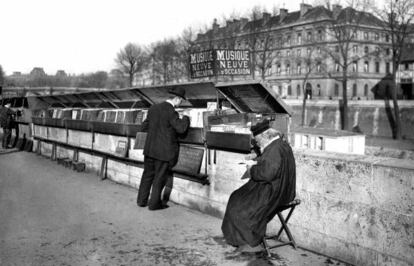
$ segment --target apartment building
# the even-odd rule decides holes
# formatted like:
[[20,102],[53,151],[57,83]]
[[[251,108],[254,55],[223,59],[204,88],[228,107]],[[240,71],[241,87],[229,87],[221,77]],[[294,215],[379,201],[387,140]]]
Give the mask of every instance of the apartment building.
[[[379,19],[370,13],[360,12],[348,7],[344,8],[339,5],[333,5],[331,10],[321,6],[313,6],[301,3],[298,11],[290,12],[286,9],[281,9],[278,15],[273,16],[268,13],[262,13],[259,17],[251,19],[244,18],[226,21],[226,26],[219,26],[215,20],[211,28],[203,34],[199,34],[192,48],[193,51],[202,51],[212,49],[246,49],[251,51],[253,70],[250,76],[226,76],[212,77],[218,80],[260,79],[270,86],[284,98],[303,98],[304,93],[310,97],[318,99],[335,99],[342,98],[342,79],[344,75],[344,58],[346,57],[347,98],[358,100],[384,98],[391,84],[392,54],[390,35],[385,31]],[[335,27],[340,24],[347,24],[353,35],[349,38],[342,37],[340,31],[336,31]],[[402,98],[402,91],[400,87],[397,93]]]

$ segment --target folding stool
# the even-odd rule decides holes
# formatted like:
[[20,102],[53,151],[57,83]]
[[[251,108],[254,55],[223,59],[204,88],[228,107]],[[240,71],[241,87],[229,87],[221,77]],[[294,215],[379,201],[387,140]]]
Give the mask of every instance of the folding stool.
[[[296,206],[300,204],[300,199],[296,199],[284,206],[281,206],[277,211],[277,216],[278,216],[281,223],[281,227],[279,231],[276,235],[266,236],[263,239],[263,244],[267,254],[270,258],[271,254],[270,251],[271,249],[287,245],[292,245],[296,250],[297,246],[296,243],[287,225],[288,222]],[[280,236],[284,230],[288,238],[288,242],[283,242],[280,240]],[[267,244],[267,239],[274,239],[282,243],[275,244],[270,246],[268,242]],[[285,210],[289,210],[289,212],[286,218],[286,220],[281,213]]]

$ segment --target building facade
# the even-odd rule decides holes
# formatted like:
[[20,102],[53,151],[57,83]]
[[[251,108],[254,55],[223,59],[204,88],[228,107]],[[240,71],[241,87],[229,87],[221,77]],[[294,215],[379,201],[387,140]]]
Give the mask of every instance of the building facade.
[[[391,86],[392,54],[390,35],[385,31],[379,19],[371,14],[357,11],[349,7],[345,8],[339,5],[333,5],[332,11],[322,6],[313,6],[301,3],[299,11],[289,12],[285,9],[280,9],[279,15],[273,16],[267,13],[262,13],[259,18],[250,20],[243,18],[237,20],[227,21],[225,27],[220,27],[215,20],[210,30],[203,34],[199,34],[192,48],[193,51],[202,51],[212,49],[250,49],[252,56],[253,74],[249,76],[213,77],[218,80],[260,79],[270,86],[284,98],[303,98],[305,93],[309,98],[330,99],[342,98],[343,76],[345,71],[347,82],[347,98],[357,100],[376,99],[383,98]],[[335,31],[335,26],[337,22],[350,25],[348,33],[353,31],[352,38],[345,38],[340,31]],[[402,99],[402,91],[400,87],[397,92],[398,96]]]

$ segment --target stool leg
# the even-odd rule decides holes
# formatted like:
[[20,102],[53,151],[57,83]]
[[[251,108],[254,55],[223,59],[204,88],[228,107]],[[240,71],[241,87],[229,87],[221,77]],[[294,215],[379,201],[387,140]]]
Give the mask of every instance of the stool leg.
[[288,237],[290,242],[291,242],[294,248],[296,249],[296,244],[290,231],[284,219],[282,214],[280,213],[278,213],[278,216],[282,224],[282,229],[284,229]]
[[266,237],[264,237],[263,240],[263,245],[266,251],[267,256],[270,257],[271,257],[270,249],[266,241]]

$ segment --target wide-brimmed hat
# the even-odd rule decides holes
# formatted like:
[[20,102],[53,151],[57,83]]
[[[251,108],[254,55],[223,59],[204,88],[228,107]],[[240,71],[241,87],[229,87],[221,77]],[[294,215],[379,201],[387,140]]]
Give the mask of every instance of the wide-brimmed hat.
[[187,100],[185,96],[185,89],[181,87],[175,87],[173,88],[172,88],[168,91],[169,93],[180,97],[184,99],[185,100]]
[[268,129],[270,128],[270,120],[266,119],[263,121],[258,123],[251,127],[251,129],[250,129],[254,137],[262,133]]

